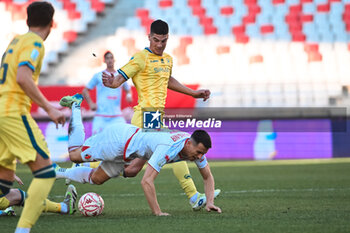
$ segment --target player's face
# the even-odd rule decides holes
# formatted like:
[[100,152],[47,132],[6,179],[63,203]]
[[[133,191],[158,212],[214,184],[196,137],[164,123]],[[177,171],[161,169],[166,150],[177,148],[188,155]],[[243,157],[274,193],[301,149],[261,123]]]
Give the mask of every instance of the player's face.
[[159,56],[162,56],[166,46],[168,38],[168,34],[164,35],[162,35],[151,33],[149,36],[150,44],[150,48],[153,53]]
[[105,56],[104,60],[105,64],[106,62],[107,68],[112,68],[114,67],[115,59],[114,61],[114,56],[111,54],[109,53]]
[[186,156],[188,160],[193,161],[202,158],[203,155],[207,153],[208,149],[201,143],[198,143],[198,144],[191,140],[188,141],[188,146],[186,152]]

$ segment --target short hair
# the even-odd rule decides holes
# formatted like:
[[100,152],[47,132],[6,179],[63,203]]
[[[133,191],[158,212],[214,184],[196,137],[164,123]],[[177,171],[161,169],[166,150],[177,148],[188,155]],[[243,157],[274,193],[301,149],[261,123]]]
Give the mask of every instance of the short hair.
[[30,4],[27,8],[27,25],[30,27],[45,27],[49,25],[52,21],[53,19],[54,11],[55,11],[51,3],[43,1],[44,2],[34,2]]
[[103,56],[105,60],[107,58],[105,57],[109,54],[110,54],[114,57],[113,53],[110,51],[106,51]]
[[150,30],[151,34],[153,33],[156,34],[160,35],[164,35],[168,34],[169,30],[168,24],[165,22],[159,19],[152,22]]
[[192,133],[191,138],[197,143],[202,143],[207,149],[211,148],[212,145],[210,136],[206,131],[202,130],[197,130]]

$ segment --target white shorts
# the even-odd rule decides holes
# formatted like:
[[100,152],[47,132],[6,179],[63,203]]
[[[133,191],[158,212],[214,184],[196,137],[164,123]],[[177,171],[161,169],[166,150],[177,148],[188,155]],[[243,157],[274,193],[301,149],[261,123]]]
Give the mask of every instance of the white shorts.
[[121,162],[111,161],[102,161],[99,166],[100,166],[105,173],[111,178],[121,176],[124,170],[124,165],[127,164],[123,161]]
[[125,119],[122,116],[118,117],[109,117],[95,116],[92,123],[92,135],[94,135],[101,132],[106,128],[111,125],[119,123],[126,123]]

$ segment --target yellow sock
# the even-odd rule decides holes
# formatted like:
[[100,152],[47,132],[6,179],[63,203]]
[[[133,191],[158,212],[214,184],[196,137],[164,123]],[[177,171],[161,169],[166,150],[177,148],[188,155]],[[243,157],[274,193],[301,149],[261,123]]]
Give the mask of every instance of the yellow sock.
[[190,198],[197,193],[197,190],[195,185],[190,174],[187,164],[185,161],[181,161],[181,162],[172,163],[173,171],[179,182],[182,188],[186,194],[188,198]]
[[9,207],[10,203],[10,201],[4,196],[0,198],[0,210],[4,210]]
[[59,203],[54,202],[47,199],[46,199],[44,203],[44,210],[42,211],[46,212],[57,213],[61,213],[61,204]]
[[22,213],[17,225],[18,228],[32,228],[32,227],[38,219],[40,215],[44,208],[44,203],[53,185],[56,178],[34,178],[29,186],[27,194],[28,194]]
[[90,168],[97,168],[101,162],[99,161],[97,162],[90,162]]

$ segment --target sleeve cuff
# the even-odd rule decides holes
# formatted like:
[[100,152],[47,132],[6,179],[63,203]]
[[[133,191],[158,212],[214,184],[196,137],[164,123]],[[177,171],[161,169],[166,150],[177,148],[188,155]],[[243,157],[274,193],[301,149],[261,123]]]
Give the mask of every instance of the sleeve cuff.
[[28,61],[22,61],[24,62],[20,62],[18,65],[18,67],[26,65],[27,66],[34,72],[35,71],[35,67]]
[[118,69],[118,73],[122,75],[125,79],[126,80],[130,79],[129,78],[121,69]]

